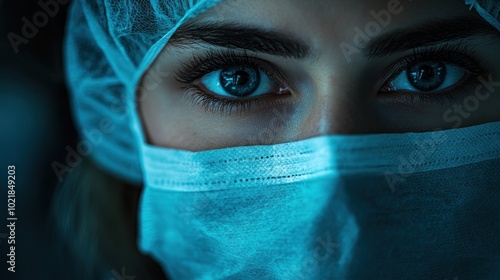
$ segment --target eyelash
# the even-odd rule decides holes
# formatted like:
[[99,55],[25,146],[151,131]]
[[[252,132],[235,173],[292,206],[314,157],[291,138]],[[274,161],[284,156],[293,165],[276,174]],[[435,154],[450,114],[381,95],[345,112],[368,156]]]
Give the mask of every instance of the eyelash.
[[192,62],[185,65],[175,72],[175,79],[183,85],[182,88],[189,101],[196,105],[201,105],[203,109],[210,112],[222,114],[228,114],[234,112],[242,113],[258,102],[264,101],[261,99],[269,99],[263,102],[269,108],[282,104],[284,99],[274,97],[261,96],[257,98],[237,99],[231,99],[221,98],[205,92],[193,83],[205,75],[213,71],[237,65],[257,68],[265,73],[273,83],[280,85],[286,88],[290,83],[281,70],[268,62],[261,60],[254,56],[250,56],[246,52],[239,54],[233,51],[210,51],[202,57],[193,56]]
[[[439,92],[435,92],[431,94],[427,94],[419,92],[399,92],[407,95],[409,99],[414,104],[416,99],[420,105],[424,105],[430,102],[435,102],[442,106],[446,102],[453,102],[459,97],[464,95],[472,88],[476,86],[478,77],[488,72],[492,71],[488,63],[482,59],[476,56],[474,50],[460,41],[457,45],[448,43],[439,46],[435,46],[427,48],[413,50],[413,54],[402,58],[390,65],[383,75],[378,84],[386,81],[390,81],[403,71],[412,65],[428,61],[437,61],[455,65],[464,68],[467,72],[467,77],[463,79],[458,86]],[[387,91],[385,94],[398,94],[398,92]],[[385,82],[382,87],[386,86]]]
[[[234,112],[243,113],[257,103],[261,103],[270,108],[280,105],[286,98],[279,98],[289,95],[275,95],[271,97],[264,95],[257,98],[233,99],[220,98],[203,90],[194,84],[196,80],[213,71],[237,65],[241,66],[254,67],[262,71],[275,83],[286,87],[291,84],[281,70],[270,63],[249,55],[245,52],[239,54],[231,51],[209,51],[201,56],[193,56],[192,61],[184,65],[175,72],[175,79],[182,84],[182,88],[188,99],[193,105],[199,105],[208,112],[223,114],[229,114]],[[461,81],[459,85],[450,90],[429,94],[414,92],[402,92],[414,103],[416,98],[421,105],[433,102],[443,105],[447,101],[452,102],[477,84],[477,77],[491,71],[486,61],[476,57],[473,49],[463,44],[453,45],[448,43],[443,45],[413,50],[413,54],[400,59],[388,67],[377,84],[388,81],[393,78],[411,65],[428,61],[438,61],[455,65],[464,68],[467,72],[468,77]],[[388,92],[394,96],[398,92]],[[385,82],[380,89],[384,88]]]

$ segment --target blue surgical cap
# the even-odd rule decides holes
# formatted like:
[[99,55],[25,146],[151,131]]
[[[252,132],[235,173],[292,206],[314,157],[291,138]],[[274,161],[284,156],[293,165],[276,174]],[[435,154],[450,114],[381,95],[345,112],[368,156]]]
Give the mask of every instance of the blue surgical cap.
[[[216,4],[222,0],[171,0],[167,1],[153,0],[149,1],[139,0],[134,1],[92,0],[75,0],[70,9],[65,46],[65,66],[77,128],[82,138],[93,146],[91,155],[96,162],[110,172],[130,183],[138,185],[142,182],[141,162],[138,143],[142,134],[134,104],[135,92],[140,79],[159,54],[177,28],[185,22],[210,8],[217,9]],[[483,18],[500,30],[500,4],[493,0],[466,0],[465,3],[476,9]]]
[[92,145],[92,158],[108,171],[133,184],[140,184],[142,180],[139,153],[131,126],[135,112],[130,111],[127,104],[140,78],[159,53],[178,26],[214,5],[221,0],[132,1],[94,0],[86,1],[75,0],[70,9],[65,45],[65,57],[66,75],[72,96],[71,100],[78,131],[83,139]]

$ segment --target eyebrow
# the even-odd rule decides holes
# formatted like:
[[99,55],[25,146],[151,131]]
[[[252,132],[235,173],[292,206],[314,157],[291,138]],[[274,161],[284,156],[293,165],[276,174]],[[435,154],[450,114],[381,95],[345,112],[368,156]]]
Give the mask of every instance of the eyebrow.
[[497,29],[478,16],[471,15],[432,21],[413,28],[396,30],[378,37],[371,40],[362,51],[363,55],[368,58],[372,58],[390,55],[395,53],[426,46],[483,35],[499,37],[500,33]]
[[242,49],[262,53],[296,59],[300,60],[310,56],[311,52],[309,46],[304,42],[297,38],[275,31],[264,30],[256,27],[239,25],[234,23],[216,23],[194,22],[179,27],[170,39],[169,43],[176,45],[204,43],[206,44],[228,48]]
[[[247,26],[236,23],[215,23],[202,21],[190,23],[180,26],[169,40],[169,44],[176,45],[206,44],[220,47],[247,50],[301,60],[312,56],[311,48],[303,41],[298,38],[272,30],[267,30],[252,26]],[[362,50],[363,55],[368,58],[382,57],[412,49],[481,35],[500,36],[500,31],[478,16],[471,15],[431,21],[415,27],[396,30],[371,39]]]

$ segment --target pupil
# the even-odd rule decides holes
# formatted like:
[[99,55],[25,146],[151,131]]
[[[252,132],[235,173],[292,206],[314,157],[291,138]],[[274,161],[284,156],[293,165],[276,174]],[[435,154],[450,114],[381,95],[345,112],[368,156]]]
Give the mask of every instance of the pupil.
[[427,65],[423,65],[419,70],[419,79],[426,80],[426,81],[429,80],[435,75],[434,70],[433,68]]
[[260,82],[260,77],[259,70],[251,67],[230,67],[222,70],[220,76],[220,82],[222,86],[227,93],[236,97],[245,97],[252,94],[257,88]]
[[237,71],[234,75],[233,79],[233,83],[239,86],[245,85],[248,82],[249,78],[249,74],[243,71]]
[[443,83],[445,79],[446,75],[446,68],[443,64],[438,62],[429,61],[416,64],[410,67],[407,71],[408,80],[409,80],[412,86],[419,90],[424,91],[429,91],[434,90],[440,87]]

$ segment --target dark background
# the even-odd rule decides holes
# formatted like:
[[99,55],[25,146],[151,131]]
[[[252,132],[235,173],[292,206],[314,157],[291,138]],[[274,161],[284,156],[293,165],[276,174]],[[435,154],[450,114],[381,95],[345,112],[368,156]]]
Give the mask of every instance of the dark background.
[[[51,165],[54,161],[63,162],[66,155],[65,146],[73,146],[76,141],[76,134],[71,114],[67,89],[65,84],[62,57],[62,45],[68,4],[59,4],[59,11],[48,17],[47,23],[39,28],[37,33],[24,44],[18,45],[19,51],[17,55],[8,37],[9,32],[22,36],[23,16],[33,23],[33,15],[43,10],[37,1],[18,0],[14,1],[0,0],[0,127],[1,131],[0,146],[0,179],[2,190],[0,200],[0,279],[72,279],[71,274],[55,251],[58,240],[54,237],[49,218],[50,203],[58,182],[57,177]],[[5,238],[7,233],[7,165],[16,166],[16,250],[16,273],[7,271],[6,255],[10,246]],[[52,0],[41,0],[46,3]]]

